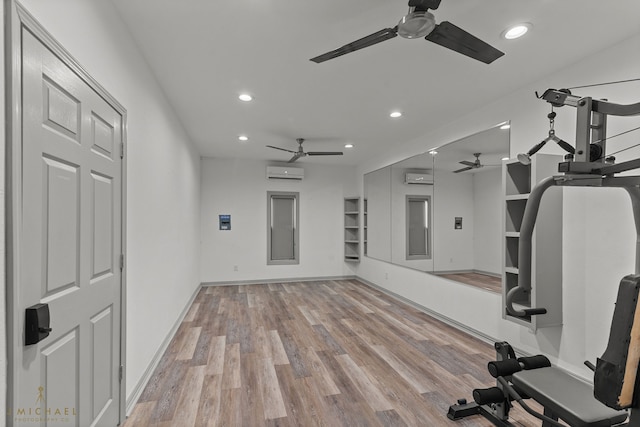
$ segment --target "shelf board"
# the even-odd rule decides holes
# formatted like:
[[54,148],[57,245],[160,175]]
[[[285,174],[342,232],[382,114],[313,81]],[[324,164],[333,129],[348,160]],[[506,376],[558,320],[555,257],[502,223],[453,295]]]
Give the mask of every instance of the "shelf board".
[[515,238],[519,238],[520,236],[520,232],[505,232],[505,237]]
[[529,193],[525,193],[523,194],[519,194],[507,195],[505,196],[505,200],[509,201],[510,200],[524,200],[528,199],[529,195]]
[[508,273],[515,274],[519,274],[519,269],[515,267],[504,267],[504,271]]
[[355,244],[359,243],[359,240],[345,240],[345,243]]
[[344,226],[345,229],[357,229],[360,227],[356,225],[357,226]]
[[344,214],[351,215],[358,215],[359,213],[359,211],[347,211],[343,213],[346,213]]

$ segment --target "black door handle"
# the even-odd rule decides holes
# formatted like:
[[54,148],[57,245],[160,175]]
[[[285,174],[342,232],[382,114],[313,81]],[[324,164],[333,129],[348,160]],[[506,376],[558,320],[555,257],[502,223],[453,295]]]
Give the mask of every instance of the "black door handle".
[[30,345],[35,344],[47,337],[52,330],[50,326],[50,313],[48,304],[37,304],[27,308],[25,314],[25,345]]

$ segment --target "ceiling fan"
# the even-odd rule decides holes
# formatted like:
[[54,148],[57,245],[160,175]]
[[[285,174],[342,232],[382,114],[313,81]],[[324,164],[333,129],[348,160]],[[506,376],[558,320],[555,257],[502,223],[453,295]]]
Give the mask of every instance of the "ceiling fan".
[[423,37],[427,40],[482,62],[488,64],[501,57],[504,53],[472,35],[464,30],[447,21],[443,21],[439,24],[435,23],[434,15],[427,10],[434,10],[439,7],[441,0],[408,0],[409,13],[403,17],[395,27],[384,29],[334,50],[310,59],[314,62],[320,63],[384,41],[399,36],[410,39]]
[[470,170],[475,169],[481,168],[485,166],[499,166],[497,165],[486,165],[481,163],[479,158],[481,154],[482,153],[473,153],[476,158],[474,162],[464,160],[459,162],[461,164],[465,165],[466,167],[453,171],[453,173],[458,173]]
[[300,158],[306,156],[310,156],[333,155],[343,155],[343,152],[307,152],[303,151],[302,145],[305,139],[301,138],[297,138],[296,140],[299,145],[298,150],[296,151],[291,150],[273,146],[267,144],[267,147],[289,152],[294,154],[292,158],[287,162],[290,163],[294,162]]

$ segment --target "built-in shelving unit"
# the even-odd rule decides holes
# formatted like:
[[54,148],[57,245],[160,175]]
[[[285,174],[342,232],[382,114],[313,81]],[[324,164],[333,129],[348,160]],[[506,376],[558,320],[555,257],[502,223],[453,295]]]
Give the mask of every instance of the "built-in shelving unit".
[[358,262],[360,259],[360,198],[356,197],[344,198],[344,257],[345,261],[354,262]]
[[528,327],[534,331],[542,327],[562,325],[562,188],[551,188],[545,192],[539,210],[532,240],[532,290],[530,294],[523,297],[515,304],[525,308],[547,308],[547,314],[522,318],[509,315],[504,307],[506,294],[518,284],[519,248],[520,231],[527,201],[532,188],[544,178],[557,174],[557,164],[562,161],[562,156],[542,154],[535,154],[530,165],[525,165],[514,159],[504,161],[503,166],[503,264],[502,290],[503,294],[503,318],[507,319]]
[[363,199],[363,253],[366,257],[367,254],[368,232],[368,203],[367,198]]

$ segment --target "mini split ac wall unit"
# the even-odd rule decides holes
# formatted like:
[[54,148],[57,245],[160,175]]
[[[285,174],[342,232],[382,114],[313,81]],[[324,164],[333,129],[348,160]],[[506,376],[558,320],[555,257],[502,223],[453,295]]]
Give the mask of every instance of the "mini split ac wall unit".
[[421,173],[405,173],[405,184],[412,184],[433,185],[433,175]]
[[268,166],[266,175],[268,179],[283,179],[302,180],[304,177],[304,169],[300,168],[288,167],[282,167]]

